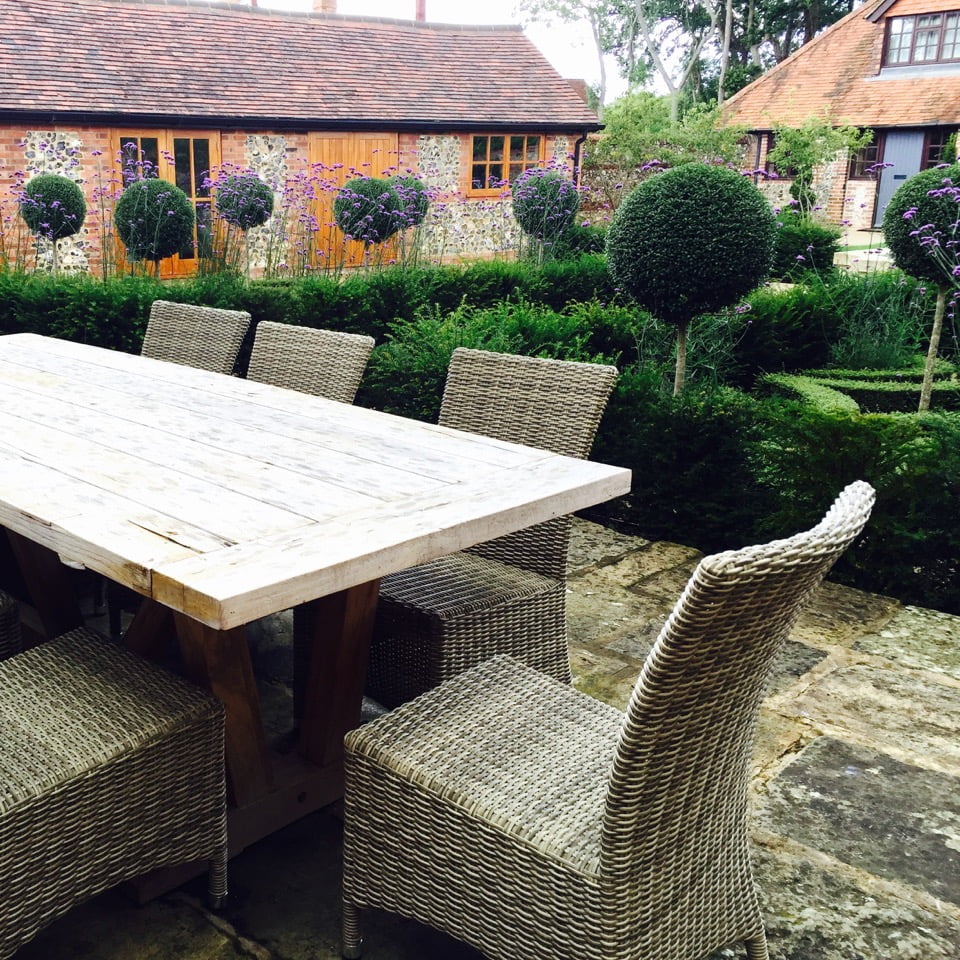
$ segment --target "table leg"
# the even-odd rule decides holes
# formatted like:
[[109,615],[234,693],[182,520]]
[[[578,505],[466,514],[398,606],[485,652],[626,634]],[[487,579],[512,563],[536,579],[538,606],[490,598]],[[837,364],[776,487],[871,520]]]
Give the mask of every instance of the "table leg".
[[175,611],[174,618],[182,657],[188,676],[195,682],[206,687],[223,703],[226,714],[225,744],[228,785],[232,801],[237,807],[249,804],[271,791],[273,783],[266,739],[261,719],[258,696],[245,633],[242,627],[221,631],[207,626]]
[[301,755],[321,766],[342,763],[344,733],[359,725],[363,691],[380,581],[372,581],[310,602],[295,610],[295,616],[304,618],[311,638],[310,663],[304,700],[300,742]]
[[51,639],[84,624],[84,620],[69,575],[69,569],[60,560],[56,552],[10,530],[6,530],[6,534],[31,602],[39,617],[41,630],[45,639]]

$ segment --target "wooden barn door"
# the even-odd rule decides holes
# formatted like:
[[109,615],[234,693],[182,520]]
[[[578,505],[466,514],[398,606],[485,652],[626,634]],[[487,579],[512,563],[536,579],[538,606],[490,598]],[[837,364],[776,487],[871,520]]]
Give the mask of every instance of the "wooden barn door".
[[[310,162],[325,187],[319,191],[317,218],[319,227],[316,237],[317,247],[331,266],[358,266],[364,263],[364,244],[358,241],[347,240],[333,220],[333,202],[337,191],[346,181],[358,176],[389,177],[395,170],[398,158],[398,137],[396,133],[321,133],[312,135],[310,141]],[[376,255],[390,259],[392,244],[380,252]]]

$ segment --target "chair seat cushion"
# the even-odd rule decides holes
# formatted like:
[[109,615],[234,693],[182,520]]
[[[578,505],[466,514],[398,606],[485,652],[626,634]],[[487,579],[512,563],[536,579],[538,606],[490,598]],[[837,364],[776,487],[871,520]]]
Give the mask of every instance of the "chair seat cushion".
[[[347,735],[348,772],[368,759],[414,784],[416,790],[432,795],[549,856],[562,860],[580,872],[598,873],[602,814],[613,756],[623,716],[619,711],[506,656],[498,656],[473,668]],[[362,803],[362,789],[352,793]]]
[[490,607],[504,605],[557,590],[562,585],[557,581],[524,569],[472,554],[461,552],[389,575],[381,581],[380,595],[385,601],[399,604],[445,621],[453,620]]

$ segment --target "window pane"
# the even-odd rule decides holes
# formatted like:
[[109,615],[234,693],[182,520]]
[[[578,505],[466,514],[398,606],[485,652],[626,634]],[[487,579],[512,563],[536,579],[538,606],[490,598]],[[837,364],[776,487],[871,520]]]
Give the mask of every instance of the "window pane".
[[503,176],[503,168],[502,164],[495,164],[491,163],[489,167],[487,186],[493,188],[500,186]]
[[208,180],[210,169],[210,156],[209,141],[205,139],[193,139],[194,164],[193,169],[195,192],[196,197],[208,197],[210,193],[210,188],[204,184]]
[[521,162],[524,158],[524,150],[525,138],[521,136],[512,136],[510,139],[510,149],[509,160],[516,162]]
[[524,167],[522,164],[511,164],[509,168],[509,180],[513,182],[522,174]]
[[190,155],[190,140],[185,138],[174,138],[175,184],[189,197],[193,196]]
[[158,138],[149,137],[140,139],[140,151],[143,162],[143,177],[155,178],[159,177],[159,167],[160,159],[159,142]]
[[213,255],[213,243],[211,206],[209,202],[200,202],[195,204],[198,256],[208,258]]
[[471,186],[474,189],[482,189],[485,187],[486,173],[486,166],[483,164],[474,164],[472,169]]
[[504,159],[504,154],[505,138],[501,136],[490,137],[490,161],[500,161]]
[[940,15],[930,15],[918,17],[914,57],[914,62],[931,62],[937,59],[939,44],[941,19]]
[[488,152],[488,138],[485,136],[475,136],[473,139],[473,157],[474,161],[486,161]]
[[941,59],[945,60],[954,59],[960,59],[960,14],[956,13],[952,13],[947,15],[945,27]]
[[910,59],[910,53],[913,33],[914,19],[910,18],[896,18],[891,21],[888,51],[887,63],[896,64],[908,63]]
[[538,162],[540,157],[540,136],[527,137],[526,159],[528,163],[534,164]]

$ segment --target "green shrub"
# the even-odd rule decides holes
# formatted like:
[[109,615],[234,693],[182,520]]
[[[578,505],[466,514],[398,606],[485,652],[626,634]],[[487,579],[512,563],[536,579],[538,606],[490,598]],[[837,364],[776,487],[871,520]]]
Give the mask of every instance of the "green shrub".
[[694,317],[730,306],[759,285],[769,272],[773,252],[775,225],[773,214],[765,199],[749,180],[727,168],[691,163],[658,174],[641,183],[615,212],[607,234],[607,255],[613,279],[646,310],[677,328],[677,365],[674,392],[683,388],[687,327]]
[[389,178],[387,182],[396,193],[399,199],[404,218],[403,227],[412,227],[421,224],[425,218],[430,206],[430,197],[426,186],[423,181],[411,175],[399,174]]
[[65,176],[53,174],[41,174],[32,178],[26,185],[19,203],[19,213],[32,233],[54,241],[75,235],[82,227],[86,214],[86,203],[82,189],[79,185]]
[[183,191],[167,181],[152,178],[134,181],[126,187],[116,204],[114,219],[117,233],[132,261],[148,260],[158,264],[160,260],[179,252],[191,244],[195,219],[193,206]]
[[514,216],[522,230],[529,236],[546,244],[554,244],[573,223],[579,208],[580,198],[576,186],[558,171],[539,168],[531,168],[524,171],[514,182],[511,191]]
[[218,215],[227,222],[244,231],[265,224],[273,212],[274,196],[272,188],[254,173],[231,174],[216,186],[216,206]]
[[606,229],[597,226],[572,223],[557,239],[552,248],[553,258],[559,260],[575,260],[585,254],[604,254],[606,239]]
[[793,208],[788,207],[778,215],[775,250],[770,275],[782,281],[795,282],[803,279],[813,272],[823,275],[833,271],[834,258],[838,249],[841,232],[836,228],[818,223],[810,218],[802,216]]
[[403,226],[403,204],[395,188],[384,178],[357,177],[346,182],[335,197],[333,207],[334,219],[344,234],[353,239],[363,241],[366,246],[386,241]]

